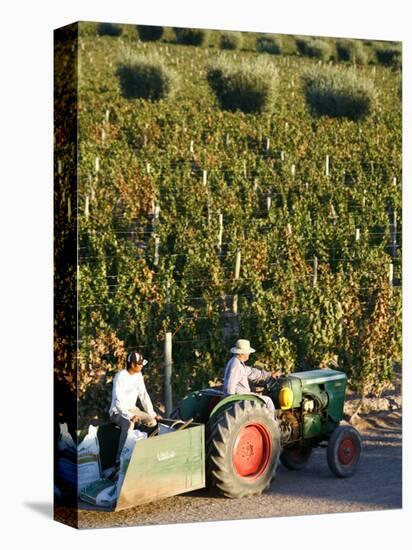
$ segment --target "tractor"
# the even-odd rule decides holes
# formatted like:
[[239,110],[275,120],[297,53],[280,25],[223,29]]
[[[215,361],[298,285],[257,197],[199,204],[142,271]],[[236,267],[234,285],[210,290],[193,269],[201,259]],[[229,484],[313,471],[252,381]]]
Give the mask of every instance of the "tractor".
[[303,372],[297,372],[270,380],[261,393],[271,398],[275,407],[275,415],[269,411],[259,393],[237,394],[225,396],[220,389],[210,388],[191,392],[179,404],[171,416],[186,422],[194,421],[206,425],[206,475],[207,485],[226,497],[237,498],[261,494],[270,484],[275,474],[279,460],[289,470],[299,470],[305,467],[310,458],[313,448],[320,446],[327,446],[327,462],[330,469],[337,477],[344,478],[354,474],[360,457],[362,446],[358,431],[350,425],[341,425],[347,380],[343,372],[331,369],[319,369]]

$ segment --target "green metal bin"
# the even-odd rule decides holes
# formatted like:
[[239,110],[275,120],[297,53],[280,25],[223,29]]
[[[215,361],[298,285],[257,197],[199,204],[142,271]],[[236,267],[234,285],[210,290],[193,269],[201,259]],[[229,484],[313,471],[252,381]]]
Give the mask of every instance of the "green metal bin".
[[[116,504],[115,511],[121,510],[205,487],[204,425],[191,423],[187,428],[163,434],[158,436],[137,441],[132,453]],[[103,466],[109,466],[112,461],[117,444],[119,432],[112,426],[107,425],[99,428],[98,435],[99,439],[101,459]]]

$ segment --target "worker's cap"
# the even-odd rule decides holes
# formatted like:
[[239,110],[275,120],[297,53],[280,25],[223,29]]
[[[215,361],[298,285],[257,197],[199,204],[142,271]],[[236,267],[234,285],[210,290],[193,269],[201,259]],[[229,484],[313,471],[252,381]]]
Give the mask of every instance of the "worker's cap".
[[138,352],[134,351],[129,354],[127,358],[127,363],[129,364],[136,363],[140,365],[140,364],[144,366],[146,365],[148,361],[144,359],[142,355]]

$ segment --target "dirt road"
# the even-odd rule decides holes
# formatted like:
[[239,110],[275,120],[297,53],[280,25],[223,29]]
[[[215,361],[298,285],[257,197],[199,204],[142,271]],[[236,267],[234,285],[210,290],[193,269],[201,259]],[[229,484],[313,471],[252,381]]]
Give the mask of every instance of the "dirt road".
[[80,528],[109,527],[131,525],[144,525],[268,517],[395,509],[402,507],[402,464],[401,411],[374,413],[363,417],[356,426],[362,434],[363,446],[363,455],[355,476],[347,479],[338,479],[331,474],[326,464],[326,449],[320,448],[315,450],[305,471],[296,472],[288,471],[280,464],[276,477],[272,483],[269,491],[258,497],[236,500],[209,496],[205,491],[198,491],[170,498],[154,503],[115,513],[80,510],[79,515]]

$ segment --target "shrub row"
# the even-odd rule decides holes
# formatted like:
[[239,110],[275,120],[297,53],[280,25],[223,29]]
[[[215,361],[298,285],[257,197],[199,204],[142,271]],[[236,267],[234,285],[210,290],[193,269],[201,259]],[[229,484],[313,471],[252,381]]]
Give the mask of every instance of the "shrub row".
[[[236,63],[226,58],[222,58],[206,68],[207,81],[215,95],[219,105],[223,110],[234,111],[239,110],[246,113],[256,113],[269,112],[273,110],[279,83],[277,70],[266,57],[252,61],[246,60]],[[313,114],[319,116],[344,117],[354,120],[360,120],[372,112],[376,99],[373,84],[365,78],[360,78],[354,70],[328,67],[321,70],[317,68],[306,71],[303,75],[303,85],[306,100]],[[140,98],[154,100],[169,98],[174,95],[178,84],[178,78],[175,72],[170,69],[159,56],[134,56],[129,54],[119,64],[117,71],[122,95],[128,99]]]

